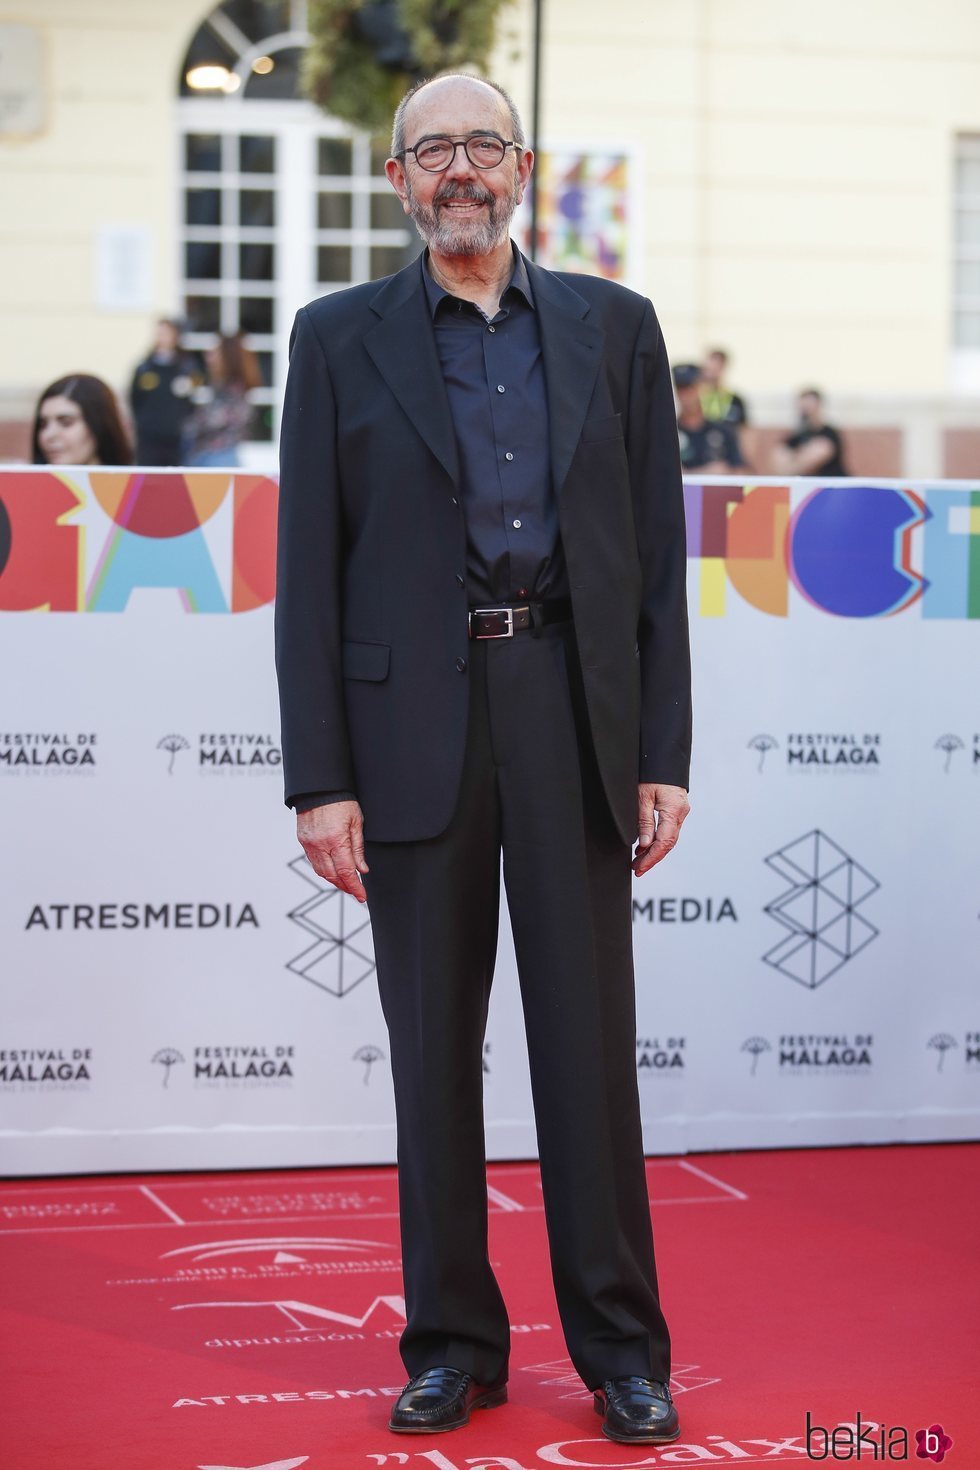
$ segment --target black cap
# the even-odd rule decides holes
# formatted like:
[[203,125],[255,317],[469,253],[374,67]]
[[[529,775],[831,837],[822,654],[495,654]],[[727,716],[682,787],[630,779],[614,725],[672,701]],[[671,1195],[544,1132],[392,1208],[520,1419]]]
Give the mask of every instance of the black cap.
[[683,388],[695,385],[701,379],[701,367],[695,363],[680,363],[674,365],[672,371],[673,380],[676,387]]

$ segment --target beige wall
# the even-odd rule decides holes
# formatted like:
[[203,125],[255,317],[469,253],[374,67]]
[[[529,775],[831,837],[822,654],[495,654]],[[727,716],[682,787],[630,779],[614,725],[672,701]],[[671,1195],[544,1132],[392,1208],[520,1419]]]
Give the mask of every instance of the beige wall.
[[551,0],[545,83],[547,131],[552,138],[637,139],[642,146],[644,269],[640,285],[658,305],[673,357],[696,356],[715,340],[732,346],[739,382],[750,390],[774,389],[812,379],[846,392],[942,393],[949,383],[952,144],[957,131],[980,131],[980,4],[969,0],[723,0],[628,0],[596,6],[593,0]]
[[[845,394],[942,395],[948,387],[952,155],[956,131],[980,131],[980,7],[975,0],[820,0],[577,0],[548,0],[544,78],[545,137],[638,145],[643,249],[638,287],[654,297],[674,358],[694,356],[715,340],[732,347],[738,384],[750,392],[778,391],[810,378]],[[64,370],[87,367],[121,383],[145,341],[153,314],[103,314],[93,304],[94,231],[106,220],[150,225],[155,241],[156,308],[175,306],[173,102],[180,58],[207,5],[195,0],[23,0],[7,6],[2,17],[45,26],[50,83],[49,128],[40,139],[0,144],[4,225],[0,256],[0,394],[22,394]],[[529,0],[519,0],[506,16],[497,71],[529,111]]]
[[[175,307],[173,105],[179,65],[202,9],[197,0],[24,0],[4,7],[1,20],[43,26],[49,87],[47,128],[40,138],[0,142],[0,193],[3,199],[3,226],[0,238],[0,391],[16,395],[71,370],[92,370],[120,385],[146,342],[155,313]],[[155,310],[148,313],[107,313],[95,307],[95,231],[106,222],[148,225],[154,236]]]

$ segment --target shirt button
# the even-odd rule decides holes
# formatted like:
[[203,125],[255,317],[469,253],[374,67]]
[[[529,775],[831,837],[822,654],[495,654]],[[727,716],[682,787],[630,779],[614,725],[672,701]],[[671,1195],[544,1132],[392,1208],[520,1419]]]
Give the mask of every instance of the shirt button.
[[465,585],[465,581],[462,575],[457,573],[455,579],[457,584],[459,588],[463,588]]
[[466,670],[467,664],[465,659],[461,657],[456,659],[456,667],[459,672],[463,672]]
[[528,590],[525,586],[518,589],[518,596],[522,597],[526,597],[528,594]]
[[519,519],[514,519],[512,523],[513,527],[517,529],[520,529],[522,525],[522,521]]
[[513,461],[514,457],[514,453],[509,451],[505,453],[505,459],[508,461]]
[[504,385],[497,384],[497,392],[502,394],[506,391]]

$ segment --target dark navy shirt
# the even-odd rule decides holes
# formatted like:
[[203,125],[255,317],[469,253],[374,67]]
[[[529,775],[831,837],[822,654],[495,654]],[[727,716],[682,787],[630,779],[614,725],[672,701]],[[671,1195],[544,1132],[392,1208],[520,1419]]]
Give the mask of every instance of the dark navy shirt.
[[477,305],[451,295],[429,274],[427,252],[422,259],[422,272],[457,441],[461,497],[467,541],[466,583],[471,607],[568,596],[568,582],[559,533],[558,512],[550,466],[548,410],[537,313],[523,257],[515,250],[513,274],[495,316],[489,319]]

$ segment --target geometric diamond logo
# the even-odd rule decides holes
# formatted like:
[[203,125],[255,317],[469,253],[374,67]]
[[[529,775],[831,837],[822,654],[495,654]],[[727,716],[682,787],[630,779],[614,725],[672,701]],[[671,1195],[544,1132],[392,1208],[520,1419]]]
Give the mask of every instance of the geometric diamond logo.
[[315,873],[305,855],[301,854],[287,865],[316,891],[288,914],[289,919],[314,937],[314,943],[287,963],[286,968],[340,999],[372,973],[376,968],[370,918],[364,905],[320,879]]
[[766,857],[764,861],[791,885],[780,896],[765,906],[764,911],[790,932],[763,957],[764,962],[811,990],[822,984],[876,938],[880,931],[855,910],[881,886],[877,880],[825,834],[816,829]]

